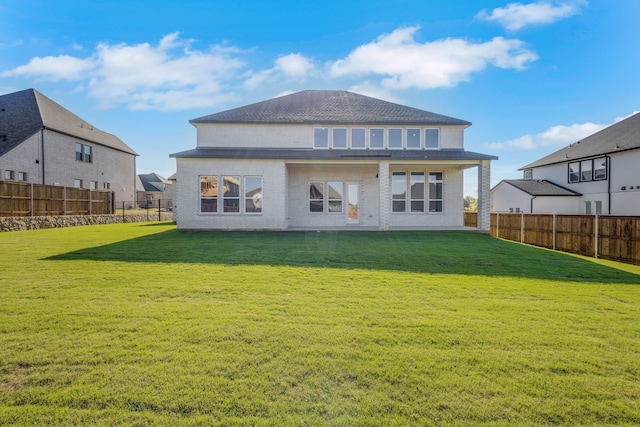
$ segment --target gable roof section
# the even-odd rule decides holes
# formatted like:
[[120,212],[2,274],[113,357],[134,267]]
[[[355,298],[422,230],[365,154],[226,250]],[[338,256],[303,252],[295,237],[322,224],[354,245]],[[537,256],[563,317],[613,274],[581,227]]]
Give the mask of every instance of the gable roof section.
[[640,149],[640,112],[626,119],[612,125],[583,139],[529,164],[519,169],[520,170],[553,164],[572,161],[625,151],[636,149]]
[[519,179],[517,180],[505,180],[501,181],[514,187],[532,196],[580,196],[581,194],[546,180],[529,180]]
[[146,192],[161,192],[165,191],[165,185],[170,185],[171,182],[159,175],[155,173],[150,173],[148,174],[139,174],[138,179],[140,180],[141,188]]
[[291,94],[210,115],[191,120],[191,124],[220,123],[319,124],[361,124],[446,125],[471,126],[470,122],[374,98],[345,91],[327,90],[306,90]]
[[99,130],[84,120],[34,89],[28,89],[22,91],[0,96],[0,155],[4,154],[23,142],[41,129],[45,128],[90,142],[91,142],[134,155],[138,154],[116,136]]

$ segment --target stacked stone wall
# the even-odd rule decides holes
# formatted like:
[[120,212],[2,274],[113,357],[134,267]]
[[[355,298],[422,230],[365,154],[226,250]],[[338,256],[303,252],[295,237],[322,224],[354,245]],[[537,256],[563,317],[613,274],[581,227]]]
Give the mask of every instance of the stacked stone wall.
[[[143,214],[127,215],[110,214],[108,215],[78,215],[56,216],[13,217],[0,217],[0,232],[43,229],[46,228],[59,228],[90,225],[126,223],[139,222],[158,221],[158,213],[156,212],[152,215]],[[173,221],[173,214],[170,212],[161,212],[159,221]]]

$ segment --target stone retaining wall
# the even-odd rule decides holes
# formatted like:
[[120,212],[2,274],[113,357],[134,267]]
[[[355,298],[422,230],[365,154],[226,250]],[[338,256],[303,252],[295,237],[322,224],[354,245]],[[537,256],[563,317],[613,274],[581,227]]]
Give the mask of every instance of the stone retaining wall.
[[[139,222],[158,221],[158,213],[156,212],[152,215],[141,214],[131,215],[119,215],[115,214],[103,215],[82,215],[52,216],[16,217],[0,217],[0,232],[10,231],[31,230],[47,228],[58,228],[89,225]],[[160,214],[160,221],[173,221],[173,214],[170,212],[164,212]]]

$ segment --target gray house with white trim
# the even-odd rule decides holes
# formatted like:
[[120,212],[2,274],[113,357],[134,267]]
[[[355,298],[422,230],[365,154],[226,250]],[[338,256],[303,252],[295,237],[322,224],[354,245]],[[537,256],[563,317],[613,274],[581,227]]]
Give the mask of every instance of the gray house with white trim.
[[171,155],[177,162],[175,205],[178,229],[347,229],[391,230],[396,229],[463,228],[463,170],[477,167],[479,179],[479,230],[489,230],[489,199],[490,163],[494,156],[466,151],[464,147],[464,130],[472,123],[462,120],[345,91],[308,90],[190,120],[197,130],[197,148]]
[[496,212],[520,211],[530,213],[583,214],[640,215],[640,122],[640,114],[636,114],[613,125],[518,169],[523,171],[523,180],[503,180],[491,190],[491,211]]
[[116,203],[123,201],[131,202],[135,201],[136,167],[136,159],[137,153],[116,136],[100,130],[34,89],[29,89],[0,96],[0,179],[5,180],[113,191]]

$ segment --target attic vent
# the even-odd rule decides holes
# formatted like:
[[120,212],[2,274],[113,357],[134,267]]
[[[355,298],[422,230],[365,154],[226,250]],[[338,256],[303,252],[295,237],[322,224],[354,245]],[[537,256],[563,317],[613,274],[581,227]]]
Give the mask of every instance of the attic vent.
[[0,135],[0,141],[4,142],[7,141],[7,135]]

